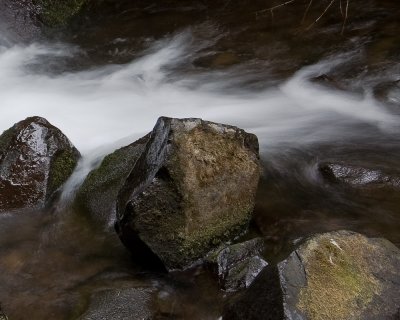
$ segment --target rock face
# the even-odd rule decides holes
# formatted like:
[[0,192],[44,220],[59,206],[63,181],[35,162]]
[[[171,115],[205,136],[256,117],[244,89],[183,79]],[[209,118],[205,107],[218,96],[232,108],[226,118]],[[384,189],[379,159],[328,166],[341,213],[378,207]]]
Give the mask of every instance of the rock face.
[[369,168],[355,165],[351,165],[338,162],[339,163],[323,163],[319,165],[319,169],[322,175],[328,180],[334,182],[344,183],[354,187],[393,187],[400,188],[400,177],[396,175],[390,175],[379,169]]
[[[400,250],[388,241],[384,239],[370,239],[357,233],[346,231],[339,231],[317,235],[305,242],[285,260],[278,264],[277,270],[270,269],[267,273],[256,279],[255,286],[263,286],[265,291],[270,289],[265,285],[272,278],[279,279],[282,297],[281,305],[283,309],[285,319],[310,319],[314,320],[331,319],[375,319],[395,319],[399,312],[400,300]],[[244,302],[252,298],[258,301],[255,305],[274,308],[276,301],[269,301],[270,297],[264,298],[255,296],[256,291],[251,286],[248,293],[236,304],[227,308],[227,319],[238,319],[239,313],[247,319],[246,314],[251,312],[241,310],[240,305],[244,306]],[[261,312],[252,312],[260,316],[249,317],[249,319],[264,319]],[[263,299],[263,304],[258,300]]]
[[161,117],[158,121],[142,155],[137,162],[120,193],[118,199],[116,229],[125,245],[134,251],[147,246],[158,257],[168,269],[183,268],[200,258],[223,241],[235,237],[246,229],[254,206],[254,200],[260,173],[257,137],[235,127],[204,121],[200,119],[174,119]]
[[78,319],[83,320],[105,320],[109,319],[118,320],[143,319],[152,319],[154,314],[152,306],[153,293],[151,289],[141,288],[125,288],[123,289],[111,289],[100,291],[92,295],[88,310]]
[[250,285],[257,276],[268,264],[260,255],[264,249],[264,241],[260,238],[256,238],[245,242],[223,247],[214,251],[206,257],[206,263],[214,272],[218,276],[221,286],[224,290],[232,292],[249,287]]
[[116,216],[116,201],[118,194],[135,163],[142,153],[149,137],[148,135],[125,147],[119,149],[105,157],[99,167],[90,172],[76,194],[75,203],[76,207],[103,221],[108,221]]
[[29,208],[41,208],[55,191],[66,181],[74,169],[79,158],[80,154],[64,134],[45,119],[38,117],[31,117],[20,122],[4,132],[0,137],[0,212]]
[[83,6],[87,1],[85,0],[62,0],[58,1],[50,0],[31,0],[34,6],[35,12],[40,20],[42,22],[46,25],[51,27],[63,25],[67,23],[70,18],[79,13]]

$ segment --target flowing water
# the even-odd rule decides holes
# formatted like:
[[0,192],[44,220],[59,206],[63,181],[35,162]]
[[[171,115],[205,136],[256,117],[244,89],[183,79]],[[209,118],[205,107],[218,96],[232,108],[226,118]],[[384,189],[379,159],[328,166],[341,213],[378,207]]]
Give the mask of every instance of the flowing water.
[[400,194],[394,192],[383,195],[360,194],[325,182],[318,171],[318,163],[325,161],[338,161],[381,169],[398,176],[400,155],[400,6],[396,1],[351,1],[345,26],[342,33],[345,1],[336,1],[323,17],[314,23],[330,2],[319,1],[305,15],[308,1],[297,1],[269,10],[280,2],[260,1],[238,4],[232,1],[187,1],[185,5],[169,2],[134,5],[130,1],[106,2],[83,18],[78,18],[68,27],[43,37],[35,37],[36,28],[21,27],[20,16],[15,17],[4,9],[0,15],[0,131],[29,116],[43,116],[67,135],[84,156],[70,180],[65,184],[60,204],[49,211],[0,215],[0,303],[11,319],[74,319],[84,310],[91,292],[100,289],[117,287],[121,284],[155,290],[155,307],[166,314],[176,314],[185,319],[217,319],[228,296],[219,290],[211,276],[201,268],[167,275],[143,269],[134,263],[109,226],[96,225],[96,219],[72,210],[69,205],[77,188],[91,168],[96,166],[104,155],[135,140],[150,131],[159,116],[194,117],[236,125],[258,135],[264,171],[257,198],[253,232],[263,236],[267,244],[266,256],[270,262],[278,261],[289,253],[297,239],[318,232],[340,229],[351,229],[372,236],[382,236],[400,246]]

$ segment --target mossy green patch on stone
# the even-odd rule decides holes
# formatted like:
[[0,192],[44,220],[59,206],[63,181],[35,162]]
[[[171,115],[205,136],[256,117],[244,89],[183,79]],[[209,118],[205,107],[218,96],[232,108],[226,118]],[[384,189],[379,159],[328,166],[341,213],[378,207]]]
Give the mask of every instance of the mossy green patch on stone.
[[63,25],[72,17],[78,13],[82,8],[86,1],[87,0],[35,0],[35,2],[40,8],[40,17],[44,24],[53,27]]
[[50,195],[60,187],[69,178],[77,164],[77,156],[70,150],[65,150],[56,155],[55,156],[51,164],[50,173],[49,177],[47,190],[48,190],[47,194]]
[[308,241],[305,247],[300,248],[298,252],[302,260],[307,276],[307,285],[300,292],[298,304],[298,308],[307,315],[308,319],[314,320],[337,319],[358,319],[363,310],[369,305],[375,295],[379,295],[382,287],[369,268],[368,256],[373,255],[376,250],[368,241],[368,239],[360,235],[349,234],[336,237],[331,234],[322,235]]

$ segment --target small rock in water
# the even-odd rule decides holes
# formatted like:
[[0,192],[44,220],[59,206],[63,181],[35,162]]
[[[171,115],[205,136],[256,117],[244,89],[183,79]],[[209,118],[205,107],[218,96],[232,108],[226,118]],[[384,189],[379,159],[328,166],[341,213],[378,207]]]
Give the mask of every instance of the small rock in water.
[[245,242],[223,247],[212,252],[206,257],[205,261],[218,276],[222,288],[227,291],[235,291],[249,287],[250,285],[257,276],[268,264],[260,255],[264,249],[264,242],[262,238],[257,238]]
[[355,165],[351,165],[337,162],[339,163],[323,163],[319,165],[319,170],[324,178],[332,182],[339,182],[347,184],[356,187],[377,187],[381,186],[394,187],[400,187],[400,177],[393,175],[389,175],[379,169],[369,168]]
[[257,137],[235,127],[204,121],[200,119],[174,119],[162,117],[158,120],[142,155],[136,163],[118,197],[116,228],[124,244],[135,252],[142,248],[150,249],[163,263],[169,270],[187,267],[227,240],[232,239],[246,230],[253,210],[260,171]]
[[66,181],[73,171],[80,157],[79,153],[69,140],[60,130],[53,126],[45,119],[38,117],[30,117],[14,125],[0,136],[0,212],[31,208],[39,209],[43,207],[56,190]]
[[278,264],[278,269],[270,268],[267,272],[263,272],[239,301],[227,307],[225,319],[239,319],[238,314],[245,319],[265,319],[262,313],[254,313],[250,306],[243,310],[245,303],[254,298],[254,304],[259,306],[275,308],[277,301],[272,299],[267,294],[256,296],[261,286],[265,291],[278,289],[269,287],[272,277],[279,283],[278,288],[281,292],[281,306],[283,310],[285,319],[311,319],[315,320],[336,319],[395,319],[400,303],[400,250],[387,240],[381,239],[368,238],[360,234],[348,231],[337,231],[314,236],[304,243],[285,260]]

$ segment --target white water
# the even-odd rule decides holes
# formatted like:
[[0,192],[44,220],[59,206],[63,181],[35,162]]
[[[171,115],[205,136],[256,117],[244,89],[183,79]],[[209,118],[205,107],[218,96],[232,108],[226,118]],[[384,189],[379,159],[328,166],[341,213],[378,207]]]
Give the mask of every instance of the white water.
[[206,83],[207,75],[198,78],[180,75],[172,70],[191,57],[194,39],[186,32],[154,45],[143,57],[123,66],[112,65],[83,71],[51,75],[35,70],[32,65],[45,64],[49,57],[62,57],[75,54],[77,49],[61,45],[48,46],[39,44],[24,46],[13,44],[0,38],[0,131],[29,116],[38,115],[46,118],[65,133],[83,154],[88,155],[97,149],[87,162],[94,163],[94,157],[135,139],[150,131],[159,116],[184,117],[199,117],[209,120],[237,125],[259,135],[262,148],[283,143],[296,144],[309,143],[339,138],[354,134],[351,128],[354,123],[369,123],[384,131],[394,130],[399,117],[393,116],[368,95],[361,97],[338,91],[328,90],[307,81],[310,77],[322,74],[331,68],[350,59],[351,55],[333,58],[319,64],[301,69],[290,79],[279,87],[269,88],[257,93],[244,92],[238,88],[237,95],[223,90],[238,71],[221,73],[219,79],[217,73],[210,74]]

